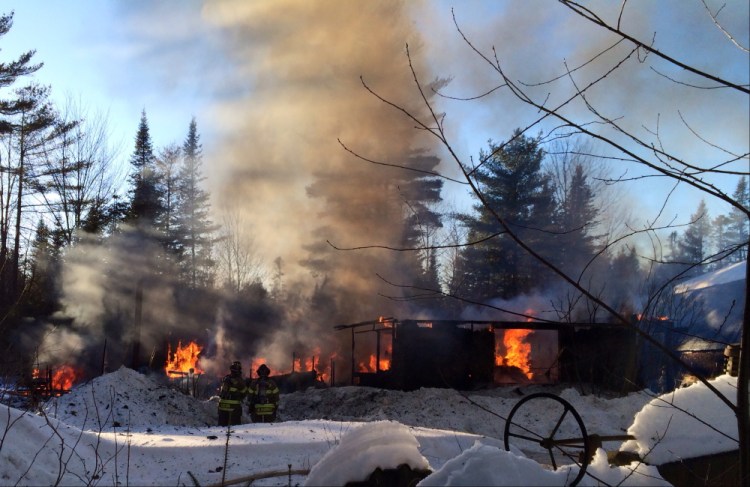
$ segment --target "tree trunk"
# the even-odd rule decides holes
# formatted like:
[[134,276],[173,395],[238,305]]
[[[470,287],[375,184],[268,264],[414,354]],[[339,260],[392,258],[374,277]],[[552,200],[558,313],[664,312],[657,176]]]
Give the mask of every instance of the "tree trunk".
[[745,351],[750,350],[750,285],[750,265],[746,260],[745,295],[745,304],[739,363],[737,399],[737,417],[739,441],[741,480],[738,485],[746,485],[750,477],[750,388],[748,383],[750,379],[750,361]]
[[18,279],[20,268],[20,238],[21,230],[22,202],[25,176],[24,175],[24,147],[25,139],[23,130],[21,130],[20,138],[20,142],[18,178],[17,205],[15,228],[15,234],[12,266],[10,270],[11,274],[10,297],[14,301],[18,296]]

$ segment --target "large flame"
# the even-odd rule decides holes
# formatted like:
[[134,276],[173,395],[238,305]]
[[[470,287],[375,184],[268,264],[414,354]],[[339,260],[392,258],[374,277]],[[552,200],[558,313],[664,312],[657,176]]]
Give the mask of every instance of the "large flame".
[[52,375],[51,384],[51,388],[59,390],[66,391],[71,389],[81,374],[73,366],[67,365],[63,365],[55,370]]
[[500,344],[496,342],[495,364],[498,366],[514,366],[521,370],[529,379],[533,379],[533,374],[530,361],[531,345],[525,340],[532,332],[532,330],[526,329],[505,329],[503,335],[503,340],[502,342],[505,352],[503,356]]
[[182,375],[191,371],[197,374],[203,373],[203,371],[198,365],[199,357],[202,347],[193,341],[183,347],[181,341],[178,341],[177,347],[173,355],[171,349],[171,345],[168,345],[167,360],[165,370],[167,374]]
[[392,345],[389,341],[385,347],[384,353],[382,353],[378,364],[377,354],[371,354],[365,363],[365,361],[360,361],[358,365],[358,372],[373,373],[377,371],[385,371],[391,369]]

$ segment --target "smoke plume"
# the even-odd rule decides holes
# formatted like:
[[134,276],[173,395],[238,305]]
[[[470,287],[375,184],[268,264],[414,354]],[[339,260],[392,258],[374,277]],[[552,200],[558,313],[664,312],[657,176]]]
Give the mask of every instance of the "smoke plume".
[[399,245],[405,196],[398,186],[400,170],[368,164],[350,155],[338,141],[370,159],[396,164],[438,163],[417,152],[424,146],[410,121],[366,91],[360,79],[383,96],[422,115],[404,48],[408,43],[414,64],[430,80],[420,56],[420,43],[406,2],[283,2],[214,2],[206,4],[204,15],[228,34],[226,47],[238,69],[229,84],[245,95],[240,99],[232,97],[218,107],[212,118],[230,129],[208,159],[222,161],[224,176],[216,193],[222,200],[218,206],[228,206],[243,212],[259,251],[269,263],[279,256],[285,264],[283,280],[287,296],[297,292],[300,299],[258,346],[254,354],[285,363],[291,360],[291,352],[304,344],[326,355],[338,349],[332,326],[398,312],[398,305],[380,295],[395,294],[377,275],[399,282],[401,256],[389,251],[337,251],[331,246]]

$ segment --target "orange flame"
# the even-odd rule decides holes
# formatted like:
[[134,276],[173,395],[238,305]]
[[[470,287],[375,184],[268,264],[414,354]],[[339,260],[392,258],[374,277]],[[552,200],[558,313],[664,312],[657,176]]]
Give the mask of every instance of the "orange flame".
[[[663,321],[670,321],[670,317],[668,316],[655,316],[657,317],[653,317],[649,318],[652,320]],[[639,321],[643,320],[646,318],[640,313],[639,313],[635,315],[636,320]]]
[[533,330],[523,329],[506,329],[503,335],[503,345],[505,349],[505,355],[501,354],[499,343],[496,342],[495,364],[498,366],[513,366],[518,368],[530,379],[534,378],[530,362],[531,344],[526,341],[527,336],[531,334]]
[[[297,373],[304,372],[309,372],[315,370],[317,373],[317,378],[322,381],[328,381],[330,377],[330,362],[337,358],[335,353],[331,355],[327,361],[320,361],[320,349],[316,348],[313,355],[307,358],[297,357],[293,358],[293,371]],[[257,370],[261,364],[266,364],[271,371],[270,376],[288,374],[292,372],[292,368],[275,368],[262,357],[251,359],[250,367],[250,371],[246,374],[251,377],[257,377]]]
[[391,369],[392,344],[390,342],[386,347],[380,358],[379,363],[378,362],[376,354],[371,354],[366,363],[361,361],[358,365],[358,372],[373,373],[379,370],[384,371]]
[[75,368],[69,365],[63,365],[55,370],[52,376],[51,386],[55,389],[64,390],[70,390],[74,385],[80,374]]
[[247,375],[251,377],[255,377],[257,376],[256,372],[258,368],[259,368],[261,364],[266,364],[271,371],[270,375],[276,375],[276,373],[272,367],[268,364],[265,358],[259,357],[252,360],[250,365],[250,369]]
[[196,343],[192,341],[187,345],[183,347],[180,340],[174,353],[172,355],[171,345],[168,345],[167,360],[165,370],[168,375],[172,374],[179,375],[182,373],[189,373],[191,368],[195,374],[203,374],[203,370],[199,368],[198,363],[199,357],[202,347]]

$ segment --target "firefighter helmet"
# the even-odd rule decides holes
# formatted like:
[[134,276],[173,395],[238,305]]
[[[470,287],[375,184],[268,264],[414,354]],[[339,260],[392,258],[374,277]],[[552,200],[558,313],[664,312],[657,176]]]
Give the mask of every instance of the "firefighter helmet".
[[258,376],[262,377],[266,377],[270,375],[270,369],[265,365],[267,364],[261,364],[257,370],[256,373],[257,371]]
[[230,371],[233,373],[241,373],[242,369],[241,364],[239,361],[235,361],[231,364],[230,369]]

